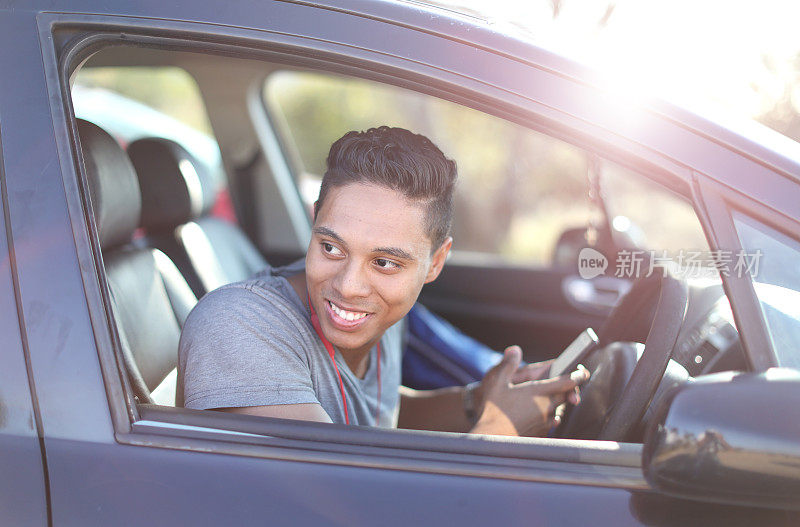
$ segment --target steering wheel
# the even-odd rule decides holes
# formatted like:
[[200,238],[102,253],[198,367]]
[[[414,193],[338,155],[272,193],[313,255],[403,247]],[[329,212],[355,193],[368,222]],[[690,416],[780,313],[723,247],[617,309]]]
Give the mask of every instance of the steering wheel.
[[[584,363],[592,373],[591,377],[581,388],[581,403],[569,411],[557,434],[562,437],[626,441],[645,413],[665,372],[687,308],[688,290],[686,283],[669,275],[665,268],[657,267],[651,275],[638,281],[612,311],[599,336],[600,346]],[[644,351],[629,341],[644,341]],[[643,340],[643,328],[650,326]]]

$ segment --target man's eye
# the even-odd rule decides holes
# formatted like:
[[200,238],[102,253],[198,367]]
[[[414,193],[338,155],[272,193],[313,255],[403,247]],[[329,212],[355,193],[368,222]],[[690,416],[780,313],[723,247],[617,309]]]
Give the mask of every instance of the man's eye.
[[338,256],[342,254],[342,251],[340,250],[335,246],[329,243],[325,242],[324,241],[321,245],[324,252],[330,255]]
[[392,270],[400,268],[399,264],[387,259],[381,258],[375,259],[375,264],[382,269],[387,270]]

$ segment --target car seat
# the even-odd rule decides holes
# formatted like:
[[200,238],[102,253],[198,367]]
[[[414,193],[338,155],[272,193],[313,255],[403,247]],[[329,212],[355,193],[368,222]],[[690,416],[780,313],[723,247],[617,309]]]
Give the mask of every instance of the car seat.
[[78,119],[78,128],[90,193],[92,209],[97,226],[111,297],[112,309],[119,333],[124,361],[135,395],[140,402],[172,405],[176,403],[177,354],[181,328],[189,312],[198,300],[171,260],[161,251],[132,243],[133,235],[140,222],[141,197],[136,174],[128,156],[109,134],[93,123]]
[[178,143],[162,138],[145,138],[132,142],[127,150],[138,176],[142,195],[142,226],[147,234],[148,244],[162,250],[175,261],[198,297],[222,285],[246,279],[269,265],[253,244],[237,225],[209,214],[216,196],[213,179],[206,168]]

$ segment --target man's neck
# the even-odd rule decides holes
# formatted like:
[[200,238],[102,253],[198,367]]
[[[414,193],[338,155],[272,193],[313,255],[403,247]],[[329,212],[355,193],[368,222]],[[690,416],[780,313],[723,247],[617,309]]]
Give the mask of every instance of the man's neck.
[[[345,349],[337,347],[352,373],[358,377],[363,379],[369,367],[369,361],[370,351],[377,341],[360,348],[354,349]],[[305,271],[286,278],[305,307],[308,308],[308,294]]]

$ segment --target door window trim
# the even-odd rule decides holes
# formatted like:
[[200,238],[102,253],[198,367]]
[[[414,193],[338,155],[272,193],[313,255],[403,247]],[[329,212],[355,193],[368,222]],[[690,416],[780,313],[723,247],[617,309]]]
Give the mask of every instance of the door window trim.
[[404,430],[391,430],[367,427],[297,421],[234,414],[142,405],[140,409],[141,419],[133,424],[131,433],[117,437],[120,442],[134,445],[157,446],[179,450],[202,451],[253,457],[476,477],[484,477],[567,484],[612,486],[632,490],[648,490],[641,467],[643,445],[589,440],[535,438],[483,437],[479,440],[466,434]]

